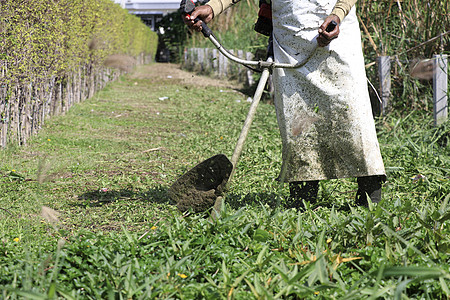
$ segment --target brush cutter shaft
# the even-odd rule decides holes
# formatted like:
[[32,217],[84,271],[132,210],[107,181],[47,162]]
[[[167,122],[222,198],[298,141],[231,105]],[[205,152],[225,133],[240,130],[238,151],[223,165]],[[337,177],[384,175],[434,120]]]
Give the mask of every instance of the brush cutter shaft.
[[[179,210],[184,211],[191,209],[197,212],[206,211],[214,205],[214,210],[211,217],[215,218],[216,212],[220,212],[224,198],[220,196],[226,188],[234,173],[246,139],[253,120],[255,116],[257,107],[259,103],[264,90],[265,85],[271,72],[266,67],[263,71],[250,107],[232,156],[231,161],[223,154],[216,155],[202,162],[190,170],[178,179],[169,189],[169,196],[171,200],[176,202]],[[269,57],[267,62],[271,62],[273,58]]]
[[254,66],[259,66],[260,61],[255,61],[245,60],[240,58],[233,55],[224,48],[213,35],[210,35],[208,38],[213,44],[224,56],[237,63],[245,65]]
[[[256,110],[262,96],[265,86],[270,75],[270,71],[268,68],[264,68],[256,90],[254,95],[253,100],[246,118],[237,143],[235,148],[231,159],[232,169],[230,175],[225,183],[224,188],[225,190],[234,175],[239,158],[242,152],[245,141],[248,135],[248,133],[256,113]],[[223,203],[223,196],[217,197],[213,207],[213,210],[211,215],[212,219],[217,219],[217,214],[221,211]],[[274,61],[271,56],[266,60],[269,64]]]
[[[248,135],[248,133],[256,113],[256,110],[261,98],[266,84],[270,74],[269,68],[265,68],[263,71],[256,90],[250,107],[242,129],[237,143],[231,159],[231,163],[233,164],[233,170],[228,181],[229,182],[233,176],[237,163],[242,152],[244,143]],[[272,58],[270,56],[267,61],[268,63],[272,62]]]

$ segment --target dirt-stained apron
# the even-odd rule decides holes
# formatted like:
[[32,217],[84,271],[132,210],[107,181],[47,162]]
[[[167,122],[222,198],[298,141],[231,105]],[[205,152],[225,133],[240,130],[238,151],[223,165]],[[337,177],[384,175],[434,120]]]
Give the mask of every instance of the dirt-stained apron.
[[[283,145],[283,161],[280,179],[286,182],[356,177],[385,174],[383,163],[376,134],[368,91],[358,23],[354,7],[340,25],[340,35],[328,47],[318,48],[306,65],[297,69],[274,69],[275,103]],[[304,60],[315,49],[318,29],[335,5],[336,0],[272,0],[274,31],[274,47],[275,61],[285,63],[293,63]]]

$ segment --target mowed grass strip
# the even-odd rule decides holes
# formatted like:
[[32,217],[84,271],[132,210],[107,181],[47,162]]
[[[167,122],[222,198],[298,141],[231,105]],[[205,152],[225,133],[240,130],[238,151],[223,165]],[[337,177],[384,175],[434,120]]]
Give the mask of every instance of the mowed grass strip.
[[[222,152],[230,154],[240,126],[240,116],[248,107],[245,96],[229,86],[197,86],[191,82],[183,83],[182,79],[176,77],[178,73],[184,74],[177,67],[165,65],[145,66],[131,76],[124,77],[118,82],[112,84],[87,101],[76,106],[65,115],[48,120],[38,135],[25,146],[9,148],[1,151],[2,193],[0,197],[3,216],[11,221],[26,218],[40,224],[39,213],[43,205],[61,212],[61,219],[66,227],[77,230],[81,228],[100,229],[119,229],[120,225],[135,226],[150,223],[174,208],[168,205],[167,188],[184,171],[211,155]],[[10,173],[17,173],[19,178],[13,178]],[[209,85],[222,83],[210,80]],[[175,73],[172,77],[170,70]],[[195,78],[201,81],[202,77]]]

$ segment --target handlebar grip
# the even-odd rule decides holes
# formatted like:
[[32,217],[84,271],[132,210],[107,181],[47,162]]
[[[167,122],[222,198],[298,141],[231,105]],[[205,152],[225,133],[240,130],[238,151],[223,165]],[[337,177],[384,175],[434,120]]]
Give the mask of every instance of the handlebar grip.
[[[202,22],[202,30],[201,30],[204,36],[204,37],[208,37],[212,34],[212,30],[209,28],[205,22]],[[197,17],[197,18],[194,19],[194,21],[195,23],[199,21],[201,21],[201,19]]]
[[334,20],[332,21],[331,21],[328,25],[326,29],[326,32],[331,32],[336,28],[337,24]]

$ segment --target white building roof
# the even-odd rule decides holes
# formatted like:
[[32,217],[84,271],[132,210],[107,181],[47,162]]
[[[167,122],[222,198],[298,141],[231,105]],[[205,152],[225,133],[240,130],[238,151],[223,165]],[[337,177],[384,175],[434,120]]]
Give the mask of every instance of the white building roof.
[[[181,0],[114,0],[115,3],[119,3],[123,8],[127,9],[130,13],[135,14],[163,14],[169,13],[175,11],[179,9]],[[198,0],[194,0],[195,3]]]

